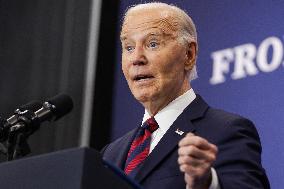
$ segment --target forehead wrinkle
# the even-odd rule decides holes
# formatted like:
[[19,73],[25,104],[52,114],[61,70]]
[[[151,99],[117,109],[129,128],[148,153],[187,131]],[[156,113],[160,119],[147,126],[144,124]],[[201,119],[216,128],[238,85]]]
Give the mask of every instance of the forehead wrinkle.
[[174,22],[174,20],[172,19],[171,19],[164,18],[160,19],[158,24],[159,26],[165,34],[172,34],[173,36],[173,33],[177,32],[178,28],[178,22]]
[[177,36],[175,35],[179,28],[179,23],[177,20],[170,16],[167,16],[167,18],[163,17],[162,18],[154,19],[147,21],[145,21],[136,25],[135,25],[132,27],[127,26],[132,24],[128,24],[129,20],[127,22],[127,19],[123,25],[121,33],[121,40],[122,40],[126,39],[125,34],[127,34],[129,30],[133,30],[142,28],[144,30],[153,29],[157,29],[161,30],[163,34],[168,35]]

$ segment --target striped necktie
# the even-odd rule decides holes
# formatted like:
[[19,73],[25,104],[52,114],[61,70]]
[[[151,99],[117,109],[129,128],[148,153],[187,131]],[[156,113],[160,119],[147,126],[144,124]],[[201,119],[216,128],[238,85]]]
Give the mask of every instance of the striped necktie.
[[158,125],[154,117],[151,117],[143,123],[143,125],[139,128],[131,145],[130,149],[128,153],[127,160],[126,160],[124,172],[128,175],[132,177],[134,177],[137,171],[139,166],[147,157],[150,149],[151,135],[154,131],[158,129]]

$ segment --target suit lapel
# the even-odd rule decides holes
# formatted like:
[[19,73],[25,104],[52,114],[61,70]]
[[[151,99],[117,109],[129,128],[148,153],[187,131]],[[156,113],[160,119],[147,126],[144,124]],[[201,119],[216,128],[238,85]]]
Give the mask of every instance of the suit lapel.
[[104,157],[105,160],[109,161],[109,163],[113,164],[122,169],[123,171],[124,169],[124,164],[125,164],[128,152],[133,139],[139,127],[137,127],[125,135],[121,140],[117,141],[109,146],[107,151],[105,152]]
[[[146,178],[149,173],[154,170],[157,165],[162,162],[164,158],[178,147],[178,142],[189,132],[195,132],[195,127],[191,121],[195,119],[203,117],[203,116],[208,108],[208,106],[202,99],[198,94],[197,97],[183,112],[177,119],[159,142],[155,148],[148,157],[143,164],[137,174],[135,178],[136,181],[141,182]],[[176,131],[179,130],[185,132],[180,135]]]

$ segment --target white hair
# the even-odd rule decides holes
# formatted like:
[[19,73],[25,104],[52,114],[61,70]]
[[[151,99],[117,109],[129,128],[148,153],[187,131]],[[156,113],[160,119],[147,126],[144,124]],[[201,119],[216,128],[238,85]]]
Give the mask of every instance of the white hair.
[[[191,42],[195,42],[196,46],[196,53],[198,50],[197,33],[195,24],[188,14],[183,10],[176,6],[171,4],[171,5],[165,3],[157,2],[149,2],[151,3],[147,3],[130,6],[125,13],[124,17],[124,21],[129,12],[130,12],[138,10],[148,9],[159,8],[165,8],[172,11],[176,14],[178,19],[180,22],[181,28],[179,32],[179,39],[180,37],[182,43],[188,46]],[[189,81],[196,79],[198,77],[197,72],[196,64],[196,60],[195,59],[195,63],[192,69],[190,70],[189,75]]]

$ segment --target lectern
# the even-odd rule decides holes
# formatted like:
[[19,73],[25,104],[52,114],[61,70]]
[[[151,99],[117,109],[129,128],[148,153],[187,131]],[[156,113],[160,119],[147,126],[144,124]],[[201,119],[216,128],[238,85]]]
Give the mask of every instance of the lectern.
[[3,189],[135,189],[140,187],[130,180],[122,175],[117,174],[112,170],[104,166],[100,153],[95,150],[87,148],[76,148],[43,155],[36,156],[2,163],[0,165],[0,188]]

